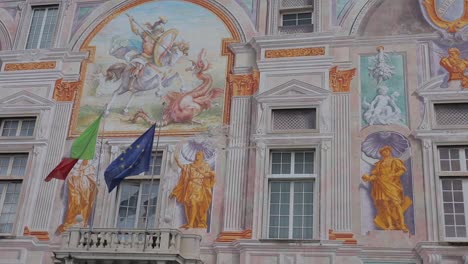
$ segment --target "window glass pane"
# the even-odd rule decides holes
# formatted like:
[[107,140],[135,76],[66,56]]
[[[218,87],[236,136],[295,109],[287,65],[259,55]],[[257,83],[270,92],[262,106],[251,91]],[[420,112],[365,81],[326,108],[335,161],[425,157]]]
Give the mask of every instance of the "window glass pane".
[[297,22],[296,20],[283,20],[283,26],[295,26]]
[[3,124],[2,136],[16,136],[17,131],[19,122],[18,120],[5,120],[4,119]]
[[58,8],[54,7],[50,7],[52,8],[48,8],[45,21],[44,24],[42,35],[40,48],[50,48],[52,45],[52,41],[54,34],[57,22]]
[[311,13],[299,13],[298,15],[298,19],[311,19],[312,15]]
[[162,152],[153,153],[153,154],[151,158],[150,168],[148,172],[145,173],[145,175],[161,175],[162,158],[163,154]]
[[35,124],[35,120],[23,120],[21,126],[20,136],[32,136],[34,131]]
[[291,172],[291,153],[289,152],[273,152],[271,155],[271,173],[274,174],[290,174]]
[[288,238],[289,232],[289,213],[290,203],[289,205],[290,197],[290,182],[270,182],[270,200],[269,223],[269,238]]
[[10,156],[1,155],[0,158],[0,176],[8,176],[8,171],[10,160]]
[[460,149],[458,148],[443,147],[439,147],[440,167],[442,172],[443,171],[460,171],[460,157],[459,153]]
[[119,213],[119,218],[117,223],[117,227],[122,228],[131,228],[135,227],[136,216],[137,206],[139,196],[140,182],[122,182],[119,187],[121,192],[120,196]]
[[300,225],[295,225],[292,227],[296,229],[295,233],[293,230],[293,238],[298,239],[312,239],[311,231],[310,236],[304,231],[307,229],[312,229],[313,209],[313,200],[311,199],[312,195],[313,186],[313,182],[309,181],[303,181],[301,182],[294,182],[294,201],[293,220],[296,224],[300,223]]
[[442,179],[443,197],[443,201],[445,232],[445,237],[466,237],[466,216],[464,210],[464,201],[463,184],[462,186],[463,181],[459,179]]
[[283,17],[283,21],[286,20],[296,20],[297,18],[297,14],[284,14]]
[[41,32],[43,24],[45,13],[46,15],[46,9],[44,8],[33,8],[33,15],[30,28],[26,49],[32,49],[39,48],[38,44],[40,40]]
[[21,183],[17,182],[11,182],[7,183],[0,184],[0,194],[6,191],[5,198],[3,202],[2,210],[0,213],[0,233],[11,233],[13,230],[13,224],[15,223],[16,215],[21,187]]
[[312,24],[312,20],[310,19],[301,19],[299,20],[298,21],[298,25],[310,25]]
[[157,202],[157,198],[159,186],[159,181],[153,181],[152,187],[150,181],[146,181],[142,183],[142,190],[139,214],[138,227],[140,228],[144,228],[146,224],[146,221],[148,221],[148,226],[154,226],[155,220],[156,208]]
[[28,156],[29,155],[16,155],[13,157],[13,161],[11,173],[12,176],[24,176],[25,174]]

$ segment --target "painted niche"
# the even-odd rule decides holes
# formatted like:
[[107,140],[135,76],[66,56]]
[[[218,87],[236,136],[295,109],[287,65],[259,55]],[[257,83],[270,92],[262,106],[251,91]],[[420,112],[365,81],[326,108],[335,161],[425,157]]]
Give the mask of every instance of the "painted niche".
[[389,125],[394,124],[407,125],[407,113],[405,83],[405,60],[403,55],[399,53],[386,53],[382,45],[377,48],[377,54],[373,55],[361,56],[360,63],[361,96],[362,108],[362,126],[377,125]]
[[361,174],[362,182],[360,187],[362,206],[362,232],[364,234],[372,230],[398,230],[415,234],[413,200],[413,186],[411,166],[411,149],[408,139],[399,133],[386,131],[388,132],[378,132],[370,134],[363,142],[361,146]]
[[213,12],[202,6],[208,6],[204,1],[192,0],[191,2],[179,1],[140,1],[141,4],[123,8],[99,25],[83,44],[82,50],[90,50],[90,60],[84,64],[82,75],[83,85],[74,108],[72,127],[72,134],[78,134],[101,113],[105,113],[105,132],[109,135],[135,135],[142,132],[155,122],[163,126],[163,134],[185,134],[203,130],[209,127],[220,124],[224,121],[226,96],[226,78],[229,62],[227,56],[222,56],[223,41],[234,39],[228,26]]

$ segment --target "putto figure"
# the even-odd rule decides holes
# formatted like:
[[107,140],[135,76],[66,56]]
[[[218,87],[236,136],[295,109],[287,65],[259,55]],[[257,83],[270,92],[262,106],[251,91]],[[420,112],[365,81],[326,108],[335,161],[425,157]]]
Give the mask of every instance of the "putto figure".
[[369,125],[387,125],[395,123],[398,123],[402,121],[401,110],[396,103],[396,99],[399,95],[396,91],[392,95],[388,95],[388,87],[381,85],[377,90],[377,94],[370,104],[364,100],[363,104],[363,108],[367,110],[364,113],[364,118]]
[[181,174],[177,184],[174,188],[169,198],[176,198],[176,201],[184,205],[186,218],[187,223],[180,228],[207,228],[207,218],[208,212],[212,199],[212,191],[215,181],[215,173],[208,163],[204,159],[204,154],[202,151],[198,151],[195,156],[195,160],[191,163],[183,166],[175,154],[175,160],[177,164],[181,169]]
[[467,70],[468,66],[468,59],[460,59],[460,50],[456,48],[448,48],[448,56],[441,59],[440,64],[448,73],[448,82],[453,81],[461,81],[462,88],[468,88],[468,76],[465,75],[465,71]]
[[404,213],[412,203],[412,200],[403,194],[403,187],[400,181],[400,178],[407,170],[402,160],[392,157],[392,151],[390,146],[385,146],[380,149],[381,160],[376,163],[370,175],[366,174],[361,177],[366,182],[372,182],[372,187],[371,196],[377,211],[374,221],[376,226],[384,230],[401,230],[405,232],[409,231],[405,223]]

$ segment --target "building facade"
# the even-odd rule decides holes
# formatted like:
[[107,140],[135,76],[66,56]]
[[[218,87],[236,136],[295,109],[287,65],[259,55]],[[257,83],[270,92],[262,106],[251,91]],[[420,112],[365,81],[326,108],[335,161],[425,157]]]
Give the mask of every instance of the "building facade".
[[[405,264],[468,263],[468,75],[464,75],[468,65],[468,2],[459,0],[38,0],[2,0],[0,10],[0,264],[95,263],[219,263],[328,263]],[[105,173],[110,163],[141,145],[130,145],[154,123],[156,128],[149,170],[126,178],[109,193]],[[69,154],[74,140],[101,115],[94,159],[78,161],[65,180],[44,181],[48,174]],[[129,169],[139,164],[125,164]]]

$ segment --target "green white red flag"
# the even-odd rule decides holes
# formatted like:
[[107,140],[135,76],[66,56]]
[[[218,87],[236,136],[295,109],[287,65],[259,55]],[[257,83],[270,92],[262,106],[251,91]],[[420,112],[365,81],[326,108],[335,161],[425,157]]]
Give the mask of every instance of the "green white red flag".
[[63,158],[61,162],[53,169],[45,179],[46,182],[50,181],[53,178],[65,180],[71,170],[78,160],[90,160],[94,159],[96,142],[102,115],[101,115],[87,128],[83,132],[72,144],[70,158]]

